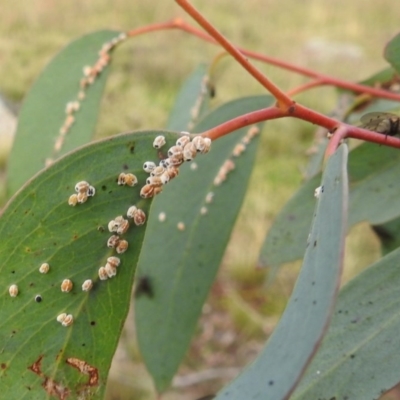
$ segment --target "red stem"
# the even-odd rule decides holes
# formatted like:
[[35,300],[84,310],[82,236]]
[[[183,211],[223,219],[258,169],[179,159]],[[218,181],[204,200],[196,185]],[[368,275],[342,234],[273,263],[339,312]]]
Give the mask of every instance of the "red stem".
[[194,19],[228,52],[259,82],[275,97],[279,105],[283,108],[291,107],[292,101],[290,97],[289,97],[266,77],[261,71],[249,62],[247,58],[216,29],[204,16],[199,13],[195,7],[190,4],[187,0],[174,0]]

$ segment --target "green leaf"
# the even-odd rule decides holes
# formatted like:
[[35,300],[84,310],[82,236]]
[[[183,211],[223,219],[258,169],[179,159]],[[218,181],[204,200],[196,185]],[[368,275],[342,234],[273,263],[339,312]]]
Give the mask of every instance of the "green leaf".
[[[400,196],[400,186],[396,185],[400,160],[400,152],[393,148],[366,143],[353,150],[350,154],[349,165],[350,195],[349,210],[349,227],[367,219],[373,225],[384,223],[400,216],[400,208],[397,203]],[[285,206],[277,217],[267,236],[262,248],[260,256],[260,263],[275,268],[281,264],[301,258],[303,254],[303,248],[308,234],[307,221],[312,215],[314,190],[318,185],[318,175],[316,177],[306,182]]]
[[178,94],[173,108],[170,114],[166,129],[181,131],[182,130],[192,130],[194,124],[202,116],[208,105],[209,95],[206,85],[206,81],[208,77],[207,72],[207,66],[204,64],[200,64],[190,77],[185,82],[181,90]]
[[341,290],[331,325],[321,347],[292,398],[297,400],[308,399],[350,399],[354,400],[377,399],[386,391],[395,386],[399,381],[400,358],[397,350],[400,344],[399,340],[400,322],[400,300],[398,294],[400,283],[399,265],[400,261],[400,250],[396,250],[376,263],[352,280]]
[[[158,161],[158,152],[152,146],[153,137],[163,132],[154,131],[120,135],[86,146],[62,158],[52,166],[37,175],[15,195],[0,218],[0,288],[0,385],[2,397],[12,400],[50,398],[51,384],[59,389],[58,398],[65,398],[60,393],[70,393],[69,398],[100,398],[104,392],[108,371],[130,303],[133,276],[147,225],[137,226],[131,221],[131,227],[123,236],[129,243],[128,251],[119,255],[121,261],[117,276],[109,280],[99,281],[98,270],[115,251],[107,247],[107,241],[111,234],[108,230],[108,222],[120,215],[126,215],[127,209],[134,203],[147,214],[151,201],[140,197],[139,192],[148,175],[141,169],[145,160]],[[71,207],[67,203],[76,183],[85,180],[95,187],[97,193],[85,203]],[[137,187],[117,186],[117,178],[121,171],[134,173],[140,182]],[[60,313],[73,314],[74,320],[72,326],[64,327],[55,320]],[[64,279],[71,279],[74,285],[70,293],[61,292],[60,285]],[[92,279],[94,284],[92,291],[83,292],[81,286],[86,279]],[[14,298],[9,296],[8,289],[11,284],[18,284],[19,294]],[[50,271],[46,274],[39,273],[39,266],[45,262],[49,263]],[[73,366],[73,359],[81,360],[87,372]],[[178,138],[176,134],[164,133],[170,144]],[[43,300],[39,303],[34,300],[38,294]]]
[[[336,298],[341,275],[346,227],[347,201],[347,147],[343,144],[329,160],[321,183],[323,191],[317,204],[302,268],[289,302],[280,320],[262,353],[257,358],[240,376],[218,393],[216,400],[270,399],[279,400],[287,399],[290,395],[318,347],[322,337],[328,325]],[[309,397],[309,399],[316,399],[319,397]]]
[[44,70],[32,87],[25,100],[20,112],[15,140],[10,156],[8,166],[8,195],[15,193],[27,180],[44,167],[47,159],[54,159],[90,141],[93,135],[99,111],[99,105],[108,74],[109,68],[105,68],[90,87],[85,90],[86,95],[84,99],[80,101],[80,109],[74,114],[75,122],[67,133],[60,152],[54,150],[58,140],[62,137],[59,132],[66,118],[66,106],[68,102],[76,101],[80,88],[80,81],[83,77],[83,66],[93,65],[99,57],[98,53],[103,44],[117,36],[119,32],[106,30],[89,34],[71,43],[56,56]]
[[400,33],[399,33],[387,44],[384,52],[384,56],[388,62],[392,65],[397,72],[398,73],[400,73]]
[[[135,314],[139,346],[146,365],[155,382],[158,391],[162,391],[168,386],[186,351],[195,328],[201,309],[218,269],[234,223],[242,203],[252,169],[259,137],[254,138],[240,157],[232,157],[232,150],[250,128],[244,128],[214,142],[210,154],[203,157],[197,157],[195,161],[197,168],[193,170],[193,164],[182,167],[178,179],[167,186],[162,194],[152,203],[151,216],[148,222],[149,233],[146,237],[138,268],[139,283],[144,279],[151,281],[153,296],[139,295],[135,302]],[[271,96],[257,96],[230,102],[207,115],[194,130],[200,132],[241,114],[265,107],[272,103]],[[227,179],[219,186],[215,186],[213,182],[223,164],[229,158],[235,163],[235,169],[228,173]],[[160,213],[165,213],[166,217],[164,223],[158,220]],[[176,225],[181,222],[186,226],[183,231],[178,230]],[[209,193],[213,193],[212,203],[208,203],[206,198]]]

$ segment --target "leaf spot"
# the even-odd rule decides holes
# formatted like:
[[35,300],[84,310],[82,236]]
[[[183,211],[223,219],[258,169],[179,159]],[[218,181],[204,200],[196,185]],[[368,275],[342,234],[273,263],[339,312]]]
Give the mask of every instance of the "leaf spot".
[[89,378],[87,384],[89,386],[97,386],[99,382],[98,369],[92,366],[83,360],[77,359],[79,358],[69,357],[71,358],[67,358],[66,363],[71,366],[79,370],[80,373],[87,375],[89,375]]

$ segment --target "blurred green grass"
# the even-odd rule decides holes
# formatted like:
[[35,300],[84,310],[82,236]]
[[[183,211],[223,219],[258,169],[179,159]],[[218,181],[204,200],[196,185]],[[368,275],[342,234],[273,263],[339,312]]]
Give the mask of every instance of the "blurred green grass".
[[[227,0],[207,1],[193,0],[194,4],[233,42],[243,47],[345,79],[359,81],[387,65],[382,56],[384,44],[400,30],[400,3],[390,0],[375,2],[335,0],[306,0],[301,2],[293,0]],[[230,318],[229,327],[238,337],[238,349],[261,332],[268,334],[289,296],[298,268],[298,263],[284,267],[267,294],[259,278],[264,273],[255,269],[259,249],[267,229],[276,214],[302,180],[302,172],[307,162],[305,151],[312,143],[314,126],[291,119],[267,122],[248,195],[231,240],[218,281],[226,290],[228,302],[219,301],[220,292],[212,292],[207,305]],[[2,0],[0,31],[0,92],[15,103],[20,103],[34,80],[49,60],[67,43],[85,33],[106,28],[127,30],[180,16],[192,22],[173,1],[155,1],[99,0],[95,2],[42,0],[28,2],[21,0]],[[166,31],[138,37],[122,45],[116,52],[97,130],[98,137],[129,130],[163,127],[179,86],[199,62],[210,62],[221,49],[178,31]],[[263,93],[264,89],[229,58],[225,58],[218,67],[216,73],[217,95],[214,106],[240,96]],[[347,247],[345,279],[349,279],[378,256],[378,243],[368,229],[361,227],[351,231]],[[324,87],[302,94],[296,100],[327,114],[336,104],[335,89]],[[288,90],[307,81],[303,77],[257,62],[258,66],[283,89]],[[134,398],[150,398],[152,391],[148,378],[132,366],[141,383],[133,386],[140,395]],[[195,385],[188,391],[172,392],[171,398],[188,398],[187,393],[202,395],[215,388],[206,381],[204,386]],[[132,383],[124,396],[121,390],[116,391],[111,384],[109,398],[132,398]],[[225,366],[239,366],[249,359],[240,355],[236,365],[226,365],[231,359],[225,359]],[[196,362],[188,364],[207,369],[207,360]],[[130,374],[111,374],[113,381],[118,375],[129,382]],[[246,316],[248,303],[258,315]],[[246,324],[256,326],[243,333],[239,327]],[[195,342],[188,357],[198,357]],[[237,293],[247,302],[243,305],[237,298]],[[253,295],[249,295],[248,285],[252,285]],[[6,143],[0,141],[0,148],[7,148]],[[128,348],[133,345],[126,339]],[[123,354],[121,365],[125,366]]]

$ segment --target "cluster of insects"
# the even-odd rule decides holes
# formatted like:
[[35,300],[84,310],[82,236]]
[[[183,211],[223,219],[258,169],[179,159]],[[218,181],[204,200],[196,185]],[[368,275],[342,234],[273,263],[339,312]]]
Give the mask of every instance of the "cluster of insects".
[[[232,157],[238,157],[246,150],[246,146],[250,143],[253,138],[258,135],[260,131],[257,126],[251,126],[247,131],[245,135],[240,142],[236,144],[232,152]],[[213,184],[217,186],[221,185],[226,179],[229,173],[235,169],[235,164],[233,160],[227,159],[220,168],[217,174],[214,179]]]
[[89,197],[93,197],[95,194],[95,188],[85,181],[80,181],[75,185],[75,189],[76,193],[72,194],[69,198],[68,200],[68,204],[72,206],[76,206],[77,204],[81,204],[86,202],[87,201]]
[[[56,139],[53,151],[53,156],[60,152],[65,140],[65,138],[75,121],[75,115],[79,110],[81,106],[81,101],[83,101],[86,96],[85,91],[94,83],[96,79],[109,64],[111,59],[111,51],[119,44],[127,38],[126,33],[121,33],[116,37],[105,43],[100,50],[98,54],[98,58],[92,66],[87,66],[83,67],[83,77],[79,83],[80,89],[75,100],[71,101],[66,104],[65,111],[66,116],[62,125],[59,131],[59,135]],[[53,158],[48,158],[45,163],[47,167],[52,164],[54,160]]]
[[[179,174],[179,166],[185,162],[192,161],[198,153],[205,154],[209,152],[211,145],[211,140],[208,138],[204,138],[201,136],[195,136],[191,142],[190,137],[185,131],[183,135],[176,142],[176,144],[168,149],[168,158],[162,159],[158,166],[153,162],[149,161],[145,162],[143,166],[144,171],[150,174],[140,192],[141,197],[146,198],[152,197],[162,192],[162,187]],[[154,148],[159,149],[165,145],[166,141],[164,136],[161,135],[156,137],[153,143]]]

